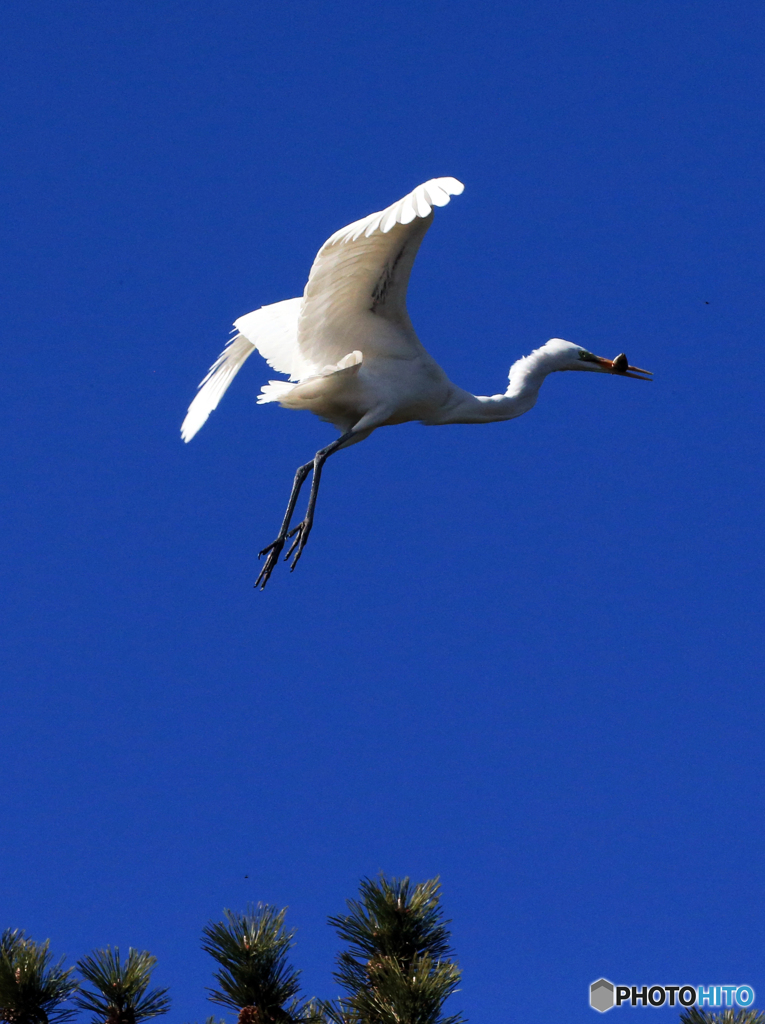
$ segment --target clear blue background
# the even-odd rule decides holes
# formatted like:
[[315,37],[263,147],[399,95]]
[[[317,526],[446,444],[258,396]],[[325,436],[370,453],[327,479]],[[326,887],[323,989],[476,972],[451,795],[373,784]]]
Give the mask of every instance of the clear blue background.
[[[589,1020],[588,983],[603,975],[618,983],[751,983],[764,1006],[762,521],[763,486],[763,10],[760,3],[647,0],[518,3],[195,0],[146,4],[8,0],[0,17],[4,150],[2,458],[3,651],[0,924],[24,928],[73,958],[108,942],[150,949],[160,958],[155,980],[172,988],[174,1022],[204,1019],[211,964],[198,947],[202,924],[253,899],[288,906],[307,992],[330,997],[336,938],[325,923],[366,874],[440,875],[464,982],[452,1005],[475,1022]],[[481,394],[503,390],[509,363],[554,335],[655,370],[654,385],[593,375],[556,374],[528,417],[499,426],[387,429],[329,461],[312,540],[296,573],[279,570],[263,594],[253,591],[257,550],[274,537],[295,467],[336,435],[314,418],[254,404],[269,369],[254,355],[199,436],[184,447],[177,432],[186,407],[238,314],[300,293],[314,254],[328,234],[438,174],[460,177],[467,190],[437,215],[413,275],[409,309],[423,341],[456,382]]]

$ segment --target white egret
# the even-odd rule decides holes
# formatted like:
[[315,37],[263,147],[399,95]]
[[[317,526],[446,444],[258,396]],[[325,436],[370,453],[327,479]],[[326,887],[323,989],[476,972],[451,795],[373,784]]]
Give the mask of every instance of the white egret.
[[[234,321],[236,333],[203,380],[181,427],[182,437],[187,443],[205,422],[248,356],[257,349],[272,368],[289,379],[267,382],[258,397],[258,403],[277,402],[287,409],[307,409],[335,426],[342,435],[297,470],[284,519],[276,539],[258,554],[267,557],[255,585],[264,588],[288,539],[294,538],[285,558],[295,570],[312,528],[322,467],[331,453],[367,438],[378,427],[417,420],[425,424],[484,423],[518,417],[532,408],[545,377],[553,371],[580,370],[650,379],[650,372],[629,365],[624,353],[611,360],[596,356],[579,345],[555,338],[513,364],[505,393],[478,397],[454,385],[420,343],[406,310],[406,291],[415,256],[433,218],[433,208],[444,206],[465,187],[452,177],[431,179],[386,209],[355,222],[333,234],[316,255],[303,296],[265,306]],[[305,517],[295,528],[289,529],[300,490],[312,469],[313,478]]]

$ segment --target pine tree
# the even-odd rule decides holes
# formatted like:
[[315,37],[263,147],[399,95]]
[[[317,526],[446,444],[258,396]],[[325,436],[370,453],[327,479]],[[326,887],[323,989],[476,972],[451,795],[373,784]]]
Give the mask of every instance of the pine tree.
[[462,1015],[442,1016],[442,1008],[447,998],[456,990],[461,974],[449,944],[449,936],[439,903],[440,885],[437,878],[412,886],[408,878],[387,880],[381,873],[379,881],[364,879],[360,886],[360,900],[348,900],[349,914],[329,918],[329,922],[349,945],[349,949],[339,954],[335,979],[347,993],[334,1004],[324,1004],[325,1012],[335,1024],[463,1024]]
[[0,956],[11,957],[16,949],[21,945],[24,940],[25,933],[17,929],[16,930],[6,929],[0,936]]
[[138,1024],[147,1019],[167,1013],[170,1007],[167,989],[156,988],[149,989],[152,972],[156,964],[156,958],[147,951],[140,952],[130,947],[126,961],[121,963],[119,949],[107,947],[81,959],[76,965],[83,978],[92,985],[95,991],[83,989],[76,998],[77,1005],[83,1009],[93,1011],[93,1024]]
[[287,1024],[324,1020],[316,1002],[300,1000],[299,972],[287,960],[288,951],[293,945],[294,931],[286,931],[284,926],[285,908],[280,911],[271,906],[258,904],[241,914],[224,910],[225,921],[210,922],[203,930],[203,947],[222,967],[214,976],[220,988],[211,990],[210,1001],[238,1010],[238,1024]]
[[684,1024],[765,1024],[765,1013],[752,1009],[743,1009],[735,1010],[731,1008],[726,1009],[719,1013],[693,1007],[680,1014],[680,1021]]
[[62,1024],[73,1016],[75,1011],[62,1006],[77,988],[77,981],[71,977],[72,969],[63,969],[64,958],[53,964],[48,941],[37,943],[27,937],[23,931],[6,929],[0,936],[0,1020],[9,1024]]

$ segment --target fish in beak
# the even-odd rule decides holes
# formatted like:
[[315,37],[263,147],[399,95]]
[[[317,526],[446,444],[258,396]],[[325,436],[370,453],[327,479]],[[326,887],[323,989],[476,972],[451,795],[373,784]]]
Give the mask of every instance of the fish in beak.
[[625,353],[621,353],[611,360],[601,357],[596,357],[598,362],[605,372],[631,377],[644,380],[652,380],[652,371],[647,371],[629,364]]

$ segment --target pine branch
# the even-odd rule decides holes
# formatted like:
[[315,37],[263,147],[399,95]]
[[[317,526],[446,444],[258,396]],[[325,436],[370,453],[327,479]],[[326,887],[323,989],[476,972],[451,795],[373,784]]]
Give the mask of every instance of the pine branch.
[[210,990],[210,1001],[239,1010],[238,1024],[292,1024],[297,1021],[308,1022],[323,1020],[321,1009],[317,1002],[300,1000],[299,971],[290,965],[287,959],[288,951],[293,945],[294,930],[287,932],[284,926],[285,908],[278,912],[275,907],[260,905],[250,906],[243,915],[225,909],[223,922],[211,922],[203,929],[203,947],[222,967],[213,975],[220,988]]
[[53,964],[48,941],[37,943],[26,937],[23,931],[5,930],[0,937],[0,1020],[12,1024],[63,1024],[74,1016],[75,1010],[61,1007],[78,987],[76,980],[71,977],[72,969],[63,969],[64,958]]
[[338,971],[333,975],[348,995],[333,1003],[324,1004],[324,1010],[334,1024],[464,1024],[460,1014],[447,1017],[442,1016],[443,1003],[457,988],[461,975],[449,944],[449,936],[439,903],[440,885],[437,878],[412,887],[409,880],[386,879],[381,875],[379,881],[363,880],[360,885],[360,900],[348,900],[349,914],[330,917],[329,922],[351,947],[338,955]]
[[379,882],[364,878],[360,884],[361,901],[351,900],[347,901],[350,914],[330,917],[329,922],[343,939],[350,944],[352,954],[363,957],[392,955],[402,960],[410,960],[418,953],[428,952],[434,960],[442,959],[452,954],[448,934],[439,904],[440,884],[437,878],[412,887],[409,879],[398,880],[394,878],[389,881],[381,873]]
[[127,959],[121,963],[119,949],[107,947],[81,959],[77,964],[78,969],[85,980],[91,983],[95,991],[83,990],[76,998],[77,1006],[94,1012],[93,1024],[138,1024],[147,1019],[167,1013],[170,1007],[166,988],[147,989],[157,960],[151,953],[130,948]]
[[684,1024],[765,1024],[765,1014],[753,1008],[739,1009],[728,1008],[719,1013],[715,1013],[711,1011],[698,1008],[694,1006],[680,1015],[680,1021]]
[[25,932],[17,929],[16,930],[6,929],[0,936],[0,956],[11,957],[18,948],[22,945],[25,938]]

